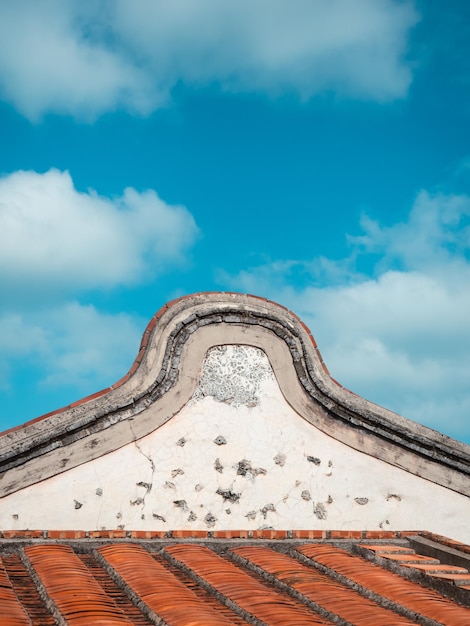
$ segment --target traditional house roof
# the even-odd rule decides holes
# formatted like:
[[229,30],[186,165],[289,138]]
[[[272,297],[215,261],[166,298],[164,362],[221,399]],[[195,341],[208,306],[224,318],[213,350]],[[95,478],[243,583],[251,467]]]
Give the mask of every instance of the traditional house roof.
[[364,400],[331,378],[311,333],[294,313],[265,299],[245,295],[212,293],[183,297],[161,308],[148,325],[137,357],[128,374],[111,387],[0,435],[0,603],[4,624],[110,624],[127,623],[208,624],[215,623],[291,624],[326,623],[355,624],[468,624],[470,529],[470,447]]
[[83,533],[66,531],[45,533],[38,539],[34,533],[16,533],[15,539],[4,539],[0,564],[0,593],[1,623],[9,626],[67,624],[73,625],[122,624],[168,624],[173,626],[239,624],[305,625],[309,624],[400,625],[409,624],[467,626],[470,619],[470,555],[467,547],[454,543],[449,547],[445,539],[422,533],[405,538],[391,532],[364,534],[364,539],[356,538],[360,533],[323,533],[308,531],[290,533],[264,530],[250,533],[215,531],[186,538],[187,531],[175,532],[173,538],[162,538],[151,532],[112,531]]

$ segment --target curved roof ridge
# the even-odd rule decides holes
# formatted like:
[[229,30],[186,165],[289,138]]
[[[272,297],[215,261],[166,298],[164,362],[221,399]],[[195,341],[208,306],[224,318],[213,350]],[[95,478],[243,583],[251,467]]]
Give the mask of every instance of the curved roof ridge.
[[[87,454],[78,456],[84,462],[141,437],[170,419],[191,397],[205,351],[213,345],[240,343],[257,346],[267,353],[285,398],[298,413],[317,428],[348,445],[389,463],[461,493],[470,495],[470,447],[368,401],[341,386],[329,373],[311,331],[296,314],[279,304],[258,296],[227,292],[204,292],[178,298],[166,304],[153,316],[144,332],[138,353],[128,373],[111,386],[55,411],[0,434],[0,484],[7,493],[19,489],[17,480],[4,480],[5,473],[36,459],[43,459],[42,479],[57,472],[57,459],[63,457],[68,450],[89,446]],[[145,420],[145,410],[152,404],[157,405],[160,422]],[[114,434],[103,448],[100,434],[111,428]],[[36,482],[26,471],[20,484]],[[73,467],[69,457],[62,467]],[[133,419],[131,430],[122,426]]]

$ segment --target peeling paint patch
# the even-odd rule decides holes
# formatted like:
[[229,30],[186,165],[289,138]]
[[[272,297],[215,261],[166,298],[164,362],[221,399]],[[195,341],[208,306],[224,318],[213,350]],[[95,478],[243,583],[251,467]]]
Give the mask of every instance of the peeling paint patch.
[[317,466],[321,464],[321,459],[317,457],[312,456],[308,455],[310,456],[307,456],[307,460]]
[[217,458],[214,463],[214,468],[217,472],[222,473],[224,468],[223,469],[223,465],[221,463],[219,458]]
[[306,501],[312,500],[311,499],[311,495],[309,490],[303,490],[301,493],[301,498]]
[[250,479],[255,477],[259,475],[264,475],[268,472],[263,468],[256,468],[252,466],[250,461],[246,459],[241,459],[243,460],[239,461],[236,467],[238,475],[244,476]]
[[83,506],[83,503],[80,502],[76,500],[74,500],[74,508],[78,510],[79,509]]
[[326,508],[324,504],[320,502],[319,502],[315,504],[314,503],[313,511],[314,515],[320,520],[326,520],[327,518],[327,512]]
[[183,470],[180,468],[176,468],[171,471],[171,477],[174,478],[179,475],[180,475],[184,474],[184,470]]
[[214,527],[217,521],[217,517],[216,519],[210,512],[208,513],[207,513],[204,519],[205,522],[208,527]]
[[173,503],[175,507],[182,508],[184,512],[190,511],[189,510],[189,508],[187,504],[186,500],[174,500]]
[[184,447],[184,446],[187,442],[187,440],[183,437],[181,437],[176,443],[177,446]]
[[152,517],[155,519],[163,522],[166,523],[166,518],[156,513],[152,513]]
[[144,504],[145,502],[144,498],[140,497],[139,497],[132,501],[130,501],[130,505],[132,506],[136,506]]
[[227,444],[227,440],[222,436],[220,435],[214,439],[214,443],[217,445],[225,445]]
[[192,522],[197,520],[197,515],[192,511],[190,511],[190,513],[188,517],[188,522]]
[[394,499],[398,501],[402,501],[400,500],[402,499],[400,495],[393,493],[389,493],[386,498],[387,501]]
[[248,512],[245,516],[246,518],[250,520],[254,520],[256,518],[257,512],[253,510],[253,511]]
[[366,497],[358,497],[354,498],[355,502],[360,505],[366,505],[369,501],[370,500]]
[[259,404],[259,393],[261,382],[265,380],[274,378],[273,372],[264,352],[251,346],[235,345],[213,347],[207,352],[204,363],[202,375],[198,387],[193,396],[193,402],[208,396],[219,402],[223,402],[237,408],[241,406],[252,408]]
[[101,489],[100,487],[96,489],[95,492],[97,496],[102,496],[103,492],[102,487]]
[[276,509],[274,505],[275,504],[269,503],[261,508],[260,510],[265,520],[268,512],[276,512]]
[[137,486],[146,489],[147,494],[148,493],[151,491],[152,487],[152,483],[144,482],[145,481],[140,481],[136,483]]
[[231,489],[220,489],[220,488],[215,492],[219,495],[223,497],[224,502],[227,501],[234,503],[239,501],[241,495],[242,494],[233,492]]
[[286,455],[280,452],[273,458],[273,459],[276,465],[278,465],[282,467],[285,465],[286,459]]

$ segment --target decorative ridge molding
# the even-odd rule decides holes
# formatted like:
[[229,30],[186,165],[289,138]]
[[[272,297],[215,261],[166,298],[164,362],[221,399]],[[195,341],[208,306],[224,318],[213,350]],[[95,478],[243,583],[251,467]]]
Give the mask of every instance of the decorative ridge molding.
[[[256,345],[267,353],[285,398],[301,416],[328,434],[356,449],[463,494],[470,495],[470,447],[376,405],[345,389],[330,376],[310,330],[294,313],[276,303],[251,295],[211,292],[185,296],[164,305],[153,317],[144,332],[138,354],[129,372],[114,385],[70,405],[0,434],[0,496],[6,494],[109,452],[145,435],[170,419],[192,395],[198,374],[196,365],[188,366],[190,347],[200,343],[206,346],[234,343]],[[114,443],[100,444],[100,434],[111,428],[117,434]],[[145,420],[145,411],[154,404],[159,406],[158,422]],[[19,481],[11,475],[20,468],[22,477]],[[40,470],[31,466],[42,458]],[[76,451],[80,443],[82,450],[78,459]]]

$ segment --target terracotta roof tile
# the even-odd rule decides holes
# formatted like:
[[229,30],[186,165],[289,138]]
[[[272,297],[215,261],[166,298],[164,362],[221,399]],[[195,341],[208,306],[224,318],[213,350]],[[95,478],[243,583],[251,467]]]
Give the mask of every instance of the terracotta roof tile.
[[53,614],[58,614],[70,625],[89,624],[93,623],[115,625],[132,623],[114,602],[105,592],[85,565],[73,551],[70,546],[58,545],[38,545],[25,548],[25,553],[32,567],[32,575],[38,577],[40,586],[51,602]]
[[[207,535],[153,538],[124,530],[114,539],[111,531],[94,532],[74,531],[29,532],[18,538],[3,539],[0,560],[0,623],[10,626],[29,624],[48,626],[56,623],[76,625],[131,624],[142,626],[159,623],[177,626],[254,623],[281,626],[340,623],[361,626],[389,624],[395,626],[415,623],[465,625],[470,623],[470,576],[462,567],[443,563],[414,552],[410,541],[396,537],[371,544],[336,531],[336,540],[287,538],[292,532],[273,537],[246,538],[247,531],[218,532],[218,539]],[[438,572],[417,571],[424,567],[441,568]],[[411,571],[416,571],[418,578],[410,581]],[[413,562],[403,564],[397,555]]]
[[418,584],[402,578],[398,575],[366,561],[360,557],[348,553],[336,547],[316,544],[302,546],[297,549],[300,553],[315,562],[344,577],[349,585],[359,585],[365,595],[374,596],[384,603],[393,603],[395,609],[404,614],[411,611],[444,624],[451,624],[455,626],[467,626],[470,622],[470,609],[461,607],[439,593],[433,590],[425,588]]
[[133,544],[117,544],[101,548],[97,551],[111,567],[122,583],[130,588],[132,595],[139,599],[143,606],[144,611],[152,618],[158,616],[166,622],[179,626],[187,623],[187,615],[192,614],[196,619],[191,623],[209,626],[230,624],[231,622],[211,607],[207,605],[161,564],[154,560],[150,554],[141,547]]
[[6,572],[2,561],[0,561],[0,604],[2,616],[2,622],[12,626],[18,626],[29,625],[30,621],[24,608],[19,601]]
[[315,569],[299,562],[290,556],[277,553],[270,549],[250,546],[233,550],[234,555],[246,560],[247,564],[255,568],[260,568],[275,580],[282,584],[282,589],[292,588],[305,600],[305,599],[329,613],[335,620],[344,619],[351,623],[364,626],[389,623],[393,622],[396,626],[415,623],[408,619],[400,617],[370,600],[362,596],[356,591],[346,587]]
[[165,552],[176,564],[180,564],[186,571],[191,571],[197,581],[213,591],[223,603],[249,619],[253,616],[258,620],[267,624],[277,624],[281,626],[307,626],[307,624],[326,624],[331,623],[312,613],[307,608],[297,603],[253,576],[234,564],[224,559],[205,546],[185,545],[173,545],[165,548]]

